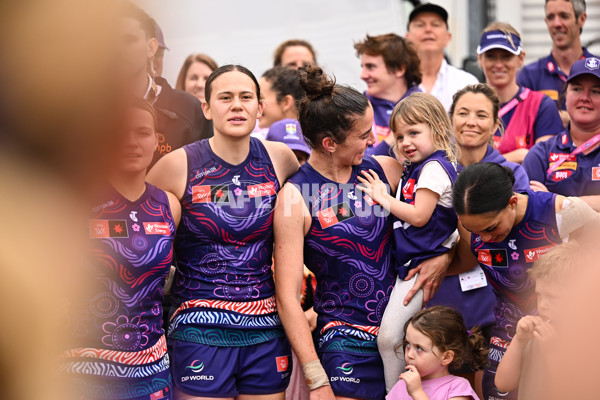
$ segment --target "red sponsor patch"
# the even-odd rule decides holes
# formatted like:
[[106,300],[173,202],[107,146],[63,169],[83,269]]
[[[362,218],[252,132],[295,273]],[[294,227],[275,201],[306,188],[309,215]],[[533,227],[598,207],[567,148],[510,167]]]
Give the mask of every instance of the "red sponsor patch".
[[478,252],[478,261],[482,264],[491,267],[508,267],[508,261],[507,254],[505,249],[497,249],[493,250],[487,249],[479,249]]
[[276,358],[277,372],[285,372],[288,370],[289,366],[289,361],[288,356],[280,356]]
[[562,145],[566,145],[568,142],[568,136],[565,134],[563,134],[561,138],[561,143]]
[[517,137],[515,140],[517,149],[518,148],[526,148],[527,146],[527,141],[526,137],[522,136],[521,137]]
[[500,136],[494,136],[493,138],[494,148],[498,149],[500,146],[502,139],[502,137]]
[[366,203],[371,206],[377,204],[369,195],[365,194],[364,193],[364,198]]
[[592,179],[593,181],[597,181],[600,180],[600,167],[593,167],[592,170]]
[[90,238],[106,238],[110,237],[109,229],[108,220],[89,220],[89,227],[90,233],[89,231]]
[[403,187],[402,190],[402,194],[405,199],[413,199],[414,197],[414,193],[415,179],[409,179]]
[[207,185],[203,185],[201,186],[193,186],[192,189],[192,199],[193,203],[207,203],[211,201],[211,186]]
[[150,396],[150,400],[156,400],[163,399],[165,396],[162,389],[160,391],[153,393]]
[[559,181],[569,178],[575,171],[571,170],[557,170],[559,171],[555,171],[552,175],[552,180],[556,182]]
[[551,250],[554,246],[555,245],[546,245],[548,246],[537,247],[539,248],[528,249],[524,250],[524,252],[525,258],[527,263],[535,262],[537,260],[544,254]]
[[332,207],[327,209],[323,210],[322,210],[317,213],[318,218],[322,228],[324,229],[336,224],[339,222],[336,216],[336,214]]
[[272,195],[276,194],[274,182],[265,183],[253,185],[249,185],[247,188],[248,194],[250,198],[266,196]]
[[510,344],[510,341],[507,341],[498,337],[495,337],[495,336],[491,338],[490,342],[491,344],[502,348],[507,349]]
[[551,163],[564,160],[567,161],[576,161],[576,156],[574,155],[562,153],[555,153],[551,152],[549,155],[549,160]]
[[128,238],[127,224],[125,220],[90,220],[90,238]]
[[166,222],[143,222],[145,233],[149,235],[154,235],[152,234],[161,235],[170,235],[170,228],[168,223]]

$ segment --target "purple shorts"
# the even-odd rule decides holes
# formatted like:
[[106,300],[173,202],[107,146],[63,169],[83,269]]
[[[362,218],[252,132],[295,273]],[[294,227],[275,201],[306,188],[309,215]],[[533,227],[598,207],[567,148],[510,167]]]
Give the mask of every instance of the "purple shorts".
[[339,352],[323,352],[319,354],[321,362],[329,378],[332,389],[335,395],[359,399],[372,400],[379,400],[384,398],[386,394],[382,360],[378,354],[358,354]]
[[291,348],[286,338],[277,338],[266,342],[255,345],[242,347],[217,347],[182,341],[174,340],[172,344],[172,369],[173,385],[184,393],[195,396],[208,397],[234,397],[241,394],[254,395],[263,395],[284,392],[288,385],[292,369]]
[[497,337],[492,337],[490,345],[490,351],[488,355],[488,364],[484,370],[482,387],[483,395],[483,400],[518,400],[518,392],[517,390],[509,392],[499,392],[495,386],[495,377],[497,368],[506,351],[509,342],[503,340]]

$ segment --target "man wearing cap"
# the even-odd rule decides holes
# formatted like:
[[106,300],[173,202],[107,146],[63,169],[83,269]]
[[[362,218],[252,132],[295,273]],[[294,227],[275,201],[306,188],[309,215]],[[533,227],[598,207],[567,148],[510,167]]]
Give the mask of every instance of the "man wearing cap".
[[[418,56],[412,46],[408,45],[404,38],[392,33],[375,36],[366,36],[365,40],[354,44],[357,56],[361,59],[361,79],[368,85],[365,94],[374,109],[374,124],[373,129],[376,138],[385,148],[375,154],[389,155],[390,146],[393,142],[394,136],[390,135],[389,118],[395,106],[399,101],[413,93],[422,91],[418,86],[421,82],[421,75]],[[370,148],[367,152],[373,153],[374,148]]]
[[451,34],[448,30],[448,13],[443,7],[429,3],[417,6],[410,14],[405,38],[413,45],[420,59],[420,69],[422,73],[422,80],[419,86],[422,90],[435,96],[448,111],[452,103],[452,95],[467,85],[479,83],[477,78],[471,74],[448,64],[444,56],[444,50],[447,46],[451,38]]
[[152,18],[140,8],[132,3],[126,2],[122,4],[121,13],[120,35],[122,39],[119,50],[121,79],[123,85],[129,86],[131,92],[134,96],[142,97],[155,106],[157,117],[157,132],[159,140],[158,150],[155,154],[153,164],[166,153],[198,140],[212,136],[212,127],[204,116],[200,103],[194,96],[181,91],[172,89],[164,79],[156,78],[147,72],[158,47],[158,41],[156,37],[156,26]]
[[504,135],[497,131],[494,137],[494,145],[498,150],[508,161],[521,163],[530,148],[537,142],[546,140],[562,131],[562,122],[556,105],[552,99],[542,93],[518,85],[516,79],[518,69],[522,66],[525,54],[521,46],[520,34],[511,25],[500,22],[493,22],[484,29],[477,50],[479,63],[486,78],[486,83],[496,91],[501,104],[499,114],[505,129]]
[[540,143],[533,147],[522,164],[531,179],[531,189],[549,191],[567,196],[579,196],[595,210],[600,212],[600,58],[590,57],[575,62],[571,67],[565,90],[566,109],[570,117],[570,124],[562,133],[547,141]]
[[297,158],[300,165],[303,165],[309,158],[311,150],[304,139],[300,124],[296,119],[283,119],[272,124],[270,127],[265,139],[272,141],[276,141],[284,143],[293,151]]
[[[552,49],[550,54],[524,67],[520,73],[518,79],[519,84],[534,90],[543,92],[557,102],[563,90],[572,65],[577,60],[593,56],[586,48],[582,47],[580,35],[587,18],[585,0],[545,0],[545,21],[552,40]],[[565,126],[568,121],[566,113],[562,110],[561,114]],[[566,110],[564,101],[558,103],[559,109]]]

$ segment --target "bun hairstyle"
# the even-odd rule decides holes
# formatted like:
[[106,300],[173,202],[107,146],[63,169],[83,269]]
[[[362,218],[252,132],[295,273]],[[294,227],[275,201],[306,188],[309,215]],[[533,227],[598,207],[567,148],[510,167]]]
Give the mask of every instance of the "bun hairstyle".
[[364,114],[369,106],[369,102],[365,96],[353,88],[336,84],[335,79],[330,79],[319,66],[306,66],[299,69],[300,75],[300,84],[305,92],[305,96],[301,99],[298,110],[299,120],[304,136],[311,148],[316,149],[320,148],[323,137],[329,137],[336,143],[342,143],[347,138],[347,133],[353,126],[357,119]]
[[515,180],[513,172],[510,168],[502,166],[496,163],[489,163],[476,163],[465,168],[459,175],[453,188],[453,207],[458,215],[473,215],[484,214],[490,212],[499,212],[508,206],[509,201],[513,194],[513,187]]
[[[405,334],[410,323],[416,329],[431,339],[434,346],[438,347],[442,352],[451,351],[455,354],[452,361],[448,367],[454,369],[460,368],[463,364],[468,363],[477,370],[481,370],[486,365],[488,352],[487,343],[481,329],[478,327],[473,328],[469,331],[465,326],[462,315],[457,311],[451,308],[444,306],[436,306],[424,309],[418,312],[407,321],[404,327]],[[403,341],[402,346],[407,343]]]

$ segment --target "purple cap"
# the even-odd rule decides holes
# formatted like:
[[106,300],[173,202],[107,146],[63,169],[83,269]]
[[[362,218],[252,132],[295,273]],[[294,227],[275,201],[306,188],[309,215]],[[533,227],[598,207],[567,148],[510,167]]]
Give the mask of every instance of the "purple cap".
[[165,42],[164,37],[162,30],[156,21],[153,22],[155,22],[156,38],[158,42],[159,47],[163,48],[167,50],[171,50],[166,46]]
[[515,55],[518,55],[522,52],[521,41],[517,35],[511,33],[510,37],[512,40],[512,45],[506,33],[498,30],[495,30],[483,33],[480,40],[480,44],[477,49],[477,54],[482,54],[492,49],[503,49]]
[[600,79],[600,60],[595,57],[588,57],[590,58],[581,59],[575,62],[571,67],[569,76],[567,82],[569,82],[575,78],[579,76],[588,74]]
[[311,154],[311,150],[305,141],[302,132],[299,122],[294,119],[283,119],[272,124],[266,136],[266,140],[281,142],[286,144],[293,150],[301,151],[309,155]]

